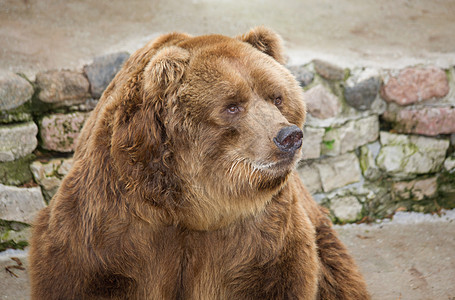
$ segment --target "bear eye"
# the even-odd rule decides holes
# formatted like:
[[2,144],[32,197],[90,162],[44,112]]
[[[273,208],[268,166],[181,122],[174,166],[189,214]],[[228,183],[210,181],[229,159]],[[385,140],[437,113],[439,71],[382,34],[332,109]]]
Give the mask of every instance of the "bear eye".
[[240,112],[241,110],[242,109],[238,106],[234,104],[227,106],[227,112],[231,114],[236,114]]
[[274,104],[275,106],[279,106],[281,105],[283,101],[281,96],[279,96],[274,99]]

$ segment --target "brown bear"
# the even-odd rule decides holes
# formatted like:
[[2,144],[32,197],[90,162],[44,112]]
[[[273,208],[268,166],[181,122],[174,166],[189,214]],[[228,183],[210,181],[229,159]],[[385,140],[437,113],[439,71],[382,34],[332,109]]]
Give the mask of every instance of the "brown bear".
[[31,299],[369,299],[365,283],[346,249],[338,239],[324,210],[316,204],[296,174],[295,167],[301,151],[305,110],[301,87],[283,65],[284,60],[279,36],[266,28],[258,27],[237,38],[214,35],[194,37],[179,32],[161,36],[133,54],[107,88],[80,134],[72,168],[48,207],[41,211],[34,225],[30,254]]

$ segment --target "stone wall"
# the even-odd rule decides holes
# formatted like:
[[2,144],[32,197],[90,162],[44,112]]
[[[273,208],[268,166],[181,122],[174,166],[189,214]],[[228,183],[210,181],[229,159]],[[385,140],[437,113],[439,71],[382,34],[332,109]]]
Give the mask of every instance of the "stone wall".
[[[349,70],[317,60],[306,65],[289,67],[301,84],[307,103],[308,116],[304,134],[303,158],[297,168],[302,179],[318,201],[329,208],[335,221],[342,222],[362,221],[385,217],[402,210],[434,211],[455,206],[455,88],[454,69],[443,70],[429,66],[415,66],[400,70],[379,70],[364,68]],[[57,70],[38,73],[33,83],[21,74],[0,73],[0,249],[7,247],[23,247],[29,235],[29,225],[37,211],[48,203],[72,165],[72,152],[80,130],[103,91],[129,55],[125,53],[117,53],[96,58],[81,70]]]

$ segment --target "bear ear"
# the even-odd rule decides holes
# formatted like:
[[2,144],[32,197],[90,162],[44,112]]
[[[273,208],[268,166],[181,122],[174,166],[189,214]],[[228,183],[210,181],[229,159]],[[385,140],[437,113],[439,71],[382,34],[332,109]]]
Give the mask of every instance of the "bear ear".
[[184,71],[189,61],[190,55],[188,51],[182,48],[175,46],[168,46],[170,47],[165,47],[159,50],[150,61],[145,68],[144,73],[144,77],[145,91],[154,94],[166,94],[175,88],[178,84],[184,73]]
[[272,57],[281,64],[285,64],[286,62],[283,54],[282,41],[281,37],[273,31],[262,26],[256,27],[248,32],[236,38],[250,44],[257,49],[262,52]]

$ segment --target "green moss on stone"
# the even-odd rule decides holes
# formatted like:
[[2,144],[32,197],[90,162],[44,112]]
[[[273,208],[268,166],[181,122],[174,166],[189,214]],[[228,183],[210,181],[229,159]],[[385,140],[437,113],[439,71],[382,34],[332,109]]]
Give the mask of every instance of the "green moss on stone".
[[32,180],[33,178],[32,174],[29,167],[35,158],[35,154],[29,154],[27,156],[14,161],[6,162],[0,162],[0,183],[7,185],[21,185]]
[[455,172],[449,173],[451,172],[442,172],[438,178],[438,195],[437,199],[440,206],[447,209],[455,208]]
[[22,250],[30,244],[26,241],[22,241],[16,242],[12,240],[10,240],[5,242],[0,242],[0,252],[9,249],[18,249]]
[[32,116],[31,101],[26,102],[20,106],[14,109],[8,110],[4,110],[0,111],[0,124],[14,123],[19,122],[27,122],[32,120],[33,118]]
[[30,228],[30,226],[26,224],[18,222],[2,220],[0,218],[0,251],[3,251],[7,249],[23,249],[28,245],[27,236],[28,236],[27,232]]

